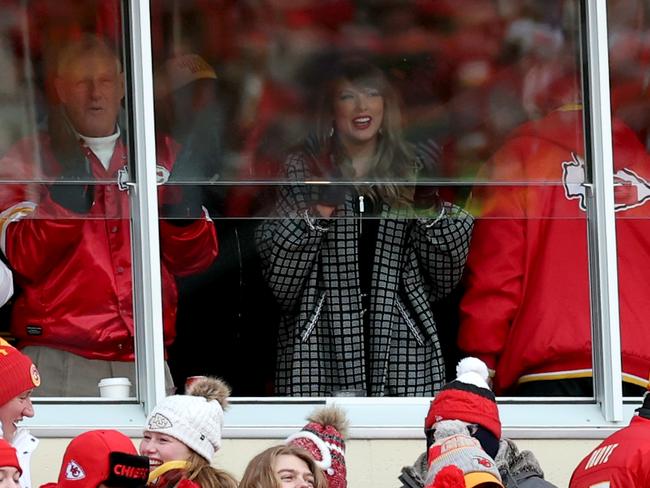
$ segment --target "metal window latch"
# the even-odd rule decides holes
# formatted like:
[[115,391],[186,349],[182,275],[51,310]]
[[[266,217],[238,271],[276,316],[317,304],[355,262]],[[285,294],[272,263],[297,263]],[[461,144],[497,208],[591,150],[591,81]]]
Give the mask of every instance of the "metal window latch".
[[128,191],[129,187],[135,187],[135,183],[130,181],[129,176],[128,169],[126,165],[117,171],[117,186],[120,191]]

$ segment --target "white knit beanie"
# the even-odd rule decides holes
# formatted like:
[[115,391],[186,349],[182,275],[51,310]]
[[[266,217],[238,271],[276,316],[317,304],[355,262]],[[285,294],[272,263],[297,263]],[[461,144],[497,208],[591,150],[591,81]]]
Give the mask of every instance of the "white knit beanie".
[[201,456],[211,463],[216,451],[220,448],[224,417],[224,410],[227,406],[227,398],[230,393],[229,387],[223,381],[213,378],[206,378],[197,381],[193,384],[186,395],[176,395],[167,397],[154,407],[147,420],[145,430],[168,435],[180,441]]

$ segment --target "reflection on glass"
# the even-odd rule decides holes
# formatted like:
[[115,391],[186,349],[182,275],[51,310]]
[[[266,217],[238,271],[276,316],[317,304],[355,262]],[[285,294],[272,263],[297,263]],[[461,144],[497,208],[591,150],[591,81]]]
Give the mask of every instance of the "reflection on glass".
[[[206,273],[181,280],[178,341],[171,356],[175,377],[221,374],[234,386],[234,394],[336,395],[350,391],[371,395],[430,395],[452,374],[459,355],[471,352],[490,360],[499,393],[513,393],[520,378],[546,372],[579,376],[580,394],[591,388],[591,361],[582,129],[578,1],[547,2],[472,0],[470,9],[464,2],[273,2],[265,4],[161,0],[152,2],[153,53],[156,72],[156,110],[158,137],[171,136],[178,145],[179,165],[164,186],[170,192],[192,193],[215,220],[223,253]],[[480,227],[471,243],[468,279],[460,282],[472,218],[459,210],[471,195],[469,209]],[[348,76],[337,77],[343,59],[363,59]],[[529,358],[519,338],[533,336],[539,357]],[[219,358],[208,359],[215,340],[229,346]],[[539,301],[545,303],[544,313],[520,322]],[[205,328],[203,319],[217,310],[219,327]],[[252,368],[244,358],[252,351],[264,367]],[[566,256],[546,249],[561,244],[573,247]],[[573,264],[551,272],[548,258]],[[571,296],[578,298],[564,319],[559,319]],[[535,285],[542,270],[548,290]],[[497,310],[508,293],[507,313]],[[164,217],[179,217],[162,207]],[[539,361],[553,366],[540,371]],[[572,354],[577,363],[564,364]]]
[[[586,221],[588,172],[584,154],[581,97],[578,79],[579,72],[568,57],[560,72],[564,74],[550,85],[552,91],[545,97],[548,111],[516,129],[479,173],[484,185],[475,189],[473,209],[478,218],[469,258],[466,291],[461,303],[461,323],[459,341],[461,348],[484,359],[495,371],[494,382],[497,393],[531,396],[593,396]],[[643,232],[643,220],[629,221],[621,217],[642,216],[647,183],[643,176],[648,159],[645,149],[632,130],[619,119],[614,119],[613,126],[617,236],[632,246],[627,250],[619,245],[621,323],[624,331],[634,322],[632,308],[641,303],[632,295],[644,281],[639,272],[639,256],[646,256],[646,251],[637,254]],[[650,361],[637,336],[635,341],[623,341],[624,393],[633,392],[641,385],[645,388]]]
[[581,96],[575,92],[566,102],[543,118],[525,124],[515,131],[484,167],[482,177],[491,184],[475,188],[473,211],[478,216],[467,268],[466,291],[461,302],[460,348],[483,359],[495,371],[494,388],[499,394],[591,396],[591,362],[588,272],[585,174],[581,107],[575,104]]
[[[577,4],[556,2],[555,13],[564,18],[564,25],[558,24],[546,13],[532,9],[530,17],[516,20],[509,26],[509,36],[521,49],[529,50],[534,56],[521,58],[523,107],[531,119],[515,128],[478,172],[472,207],[477,222],[468,261],[464,295],[460,305],[459,345],[461,349],[484,360],[494,372],[494,389],[499,394],[534,396],[589,396],[593,395],[589,282],[587,251],[586,184],[578,44]],[[538,35],[542,41],[537,47],[526,43],[529,35]]]

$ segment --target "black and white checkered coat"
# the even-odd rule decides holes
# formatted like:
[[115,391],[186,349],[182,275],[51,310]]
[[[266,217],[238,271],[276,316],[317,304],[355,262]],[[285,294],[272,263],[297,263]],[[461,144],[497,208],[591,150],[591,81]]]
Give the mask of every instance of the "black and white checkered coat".
[[[467,257],[473,221],[472,216],[446,202],[442,217],[436,220],[419,219],[394,211],[384,204],[379,225],[371,281],[369,320],[370,326],[369,350],[365,351],[362,304],[359,274],[359,220],[356,213],[355,197],[348,195],[345,205],[338,206],[332,219],[312,219],[307,212],[317,195],[313,185],[292,184],[281,188],[274,218],[266,220],[257,230],[256,238],[266,278],[282,310],[277,353],[276,392],[283,395],[327,396],[338,390],[358,389],[369,391],[372,395],[431,396],[445,383],[445,370],[431,303],[448,295],[460,280]],[[311,178],[305,155],[295,152],[287,159],[287,181],[303,182]],[[370,370],[366,372],[366,355]]]

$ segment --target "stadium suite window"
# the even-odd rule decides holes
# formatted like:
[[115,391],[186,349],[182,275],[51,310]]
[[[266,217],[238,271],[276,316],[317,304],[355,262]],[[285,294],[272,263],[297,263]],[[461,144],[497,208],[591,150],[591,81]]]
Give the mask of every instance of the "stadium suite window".
[[[552,2],[542,8],[529,2],[478,2],[471,16],[460,7],[439,7],[435,3],[401,5],[342,2],[334,9],[321,5],[226,6],[187,2],[152,4],[152,19],[155,105],[158,135],[171,134],[181,147],[169,180],[186,202],[202,203],[214,220],[222,253],[205,273],[181,280],[176,342],[170,351],[170,363],[178,384],[197,374],[219,374],[232,384],[235,396],[430,396],[454,375],[456,360],[466,354],[481,356],[495,372],[494,387],[500,396],[592,396],[591,324],[586,193],[589,161],[583,138],[583,98],[580,44],[581,20],[580,2]],[[180,211],[163,207],[169,220],[199,214],[186,207]],[[206,328],[203,320],[217,310],[221,328]],[[216,356],[210,353],[217,339],[231,346]],[[570,262],[573,267],[551,265],[543,260]],[[556,329],[574,331],[573,336],[554,333]],[[254,365],[247,361],[249,353],[259,359]]]

